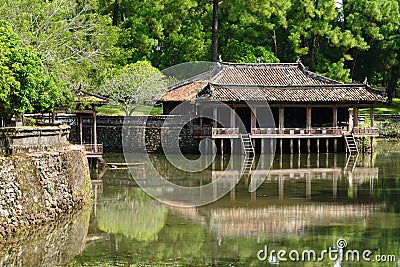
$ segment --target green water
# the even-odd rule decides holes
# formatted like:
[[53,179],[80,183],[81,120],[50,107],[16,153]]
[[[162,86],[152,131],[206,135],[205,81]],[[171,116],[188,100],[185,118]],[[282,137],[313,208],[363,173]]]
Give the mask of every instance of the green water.
[[[80,247],[75,256],[68,256],[69,266],[276,266],[278,261],[280,266],[400,266],[400,149],[400,144],[381,140],[374,155],[360,156],[355,165],[342,154],[298,155],[276,155],[270,176],[254,194],[247,192],[249,179],[242,179],[235,189],[217,202],[198,208],[176,208],[159,203],[148,196],[137,186],[127,170],[108,170],[103,177],[103,188],[97,188],[95,202],[91,212],[88,229],[74,232],[64,243],[69,247]],[[211,178],[205,173],[198,176],[185,174],[170,167],[163,156],[153,155],[153,162],[173,183],[193,185],[209,182]],[[335,250],[339,239],[348,242],[340,257],[335,254],[320,256],[324,250]],[[259,254],[261,261],[256,254],[266,248],[270,254],[272,250],[286,252],[279,261],[276,253],[271,253],[272,257],[263,259],[264,253]],[[216,172],[229,159],[218,156],[213,168]],[[123,161],[123,155],[107,155],[107,160],[112,162]],[[315,261],[305,253],[302,261],[302,252],[313,250],[316,254]],[[359,251],[360,260],[350,254],[346,255],[346,251]],[[366,260],[362,259],[362,252],[371,251]],[[386,262],[378,262],[376,257],[386,258]],[[135,175],[147,175],[138,169]],[[66,248],[58,243],[62,252]],[[40,262],[41,266],[51,266]],[[300,254],[298,260],[295,251]]]

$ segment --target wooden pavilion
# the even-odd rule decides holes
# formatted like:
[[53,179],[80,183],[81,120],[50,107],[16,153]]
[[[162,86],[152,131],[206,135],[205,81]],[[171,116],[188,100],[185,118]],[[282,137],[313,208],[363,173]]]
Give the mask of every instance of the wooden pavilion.
[[[76,92],[75,104],[76,102],[76,108],[75,112],[78,122],[77,124],[79,129],[79,139],[80,145],[84,146],[88,158],[100,160],[103,164],[107,165],[106,164],[103,158],[103,145],[98,143],[97,138],[97,114],[96,107],[108,104],[108,100],[101,96],[91,93],[80,90]],[[91,127],[89,127],[90,133],[90,140],[84,140],[83,129],[83,119],[87,119],[91,121]]]
[[[197,119],[191,121],[190,126],[196,139],[211,138],[215,140],[218,148],[218,153],[233,153],[238,146],[241,152],[250,153],[270,153],[276,146],[276,151],[282,153],[304,153],[337,152],[346,151],[353,154],[358,154],[357,139],[371,138],[371,146],[374,137],[379,136],[378,129],[374,127],[374,105],[378,102],[385,102],[385,92],[373,88],[366,84],[353,83],[349,84],[344,84],[320,75],[310,71],[300,62],[294,63],[254,63],[249,64],[227,63],[218,63],[218,71],[208,79],[198,80],[189,80],[171,88],[161,99],[164,114],[169,114],[181,103],[187,101],[192,105],[191,114],[200,114]],[[360,128],[358,112],[359,108],[370,108],[370,124]],[[237,141],[239,146],[234,145]]]

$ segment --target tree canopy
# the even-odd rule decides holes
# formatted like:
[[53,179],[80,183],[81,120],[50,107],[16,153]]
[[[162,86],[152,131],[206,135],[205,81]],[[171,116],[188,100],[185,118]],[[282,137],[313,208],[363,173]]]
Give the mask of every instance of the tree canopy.
[[61,98],[61,93],[56,86],[51,76],[46,71],[42,63],[39,53],[33,47],[24,45],[21,38],[13,30],[10,24],[6,21],[0,21],[0,113],[9,118],[14,114],[24,114],[25,112],[40,111],[50,111]]
[[166,90],[167,85],[164,80],[164,76],[158,69],[154,67],[147,61],[139,61],[135,63],[126,65],[121,69],[116,70],[114,75],[106,81],[101,89],[101,94],[107,96],[109,99],[110,103],[121,107],[125,112],[126,116],[130,116],[137,107],[141,105],[153,105],[162,95]]
[[[147,61],[160,70],[180,63],[192,61],[207,61],[211,59],[213,8],[214,0],[162,0],[144,1],[122,0],[54,0],[50,1],[30,0],[5,0],[0,5],[0,19],[8,20],[14,30],[22,39],[23,44],[28,45],[40,52],[44,68],[52,76],[57,87],[68,90],[80,88],[97,93],[110,80],[110,74],[138,61]],[[312,70],[343,82],[368,80],[371,86],[388,88],[389,96],[393,96],[399,84],[400,70],[399,52],[400,42],[400,13],[398,0],[253,0],[218,1],[218,53],[223,61],[250,62],[293,62],[299,59]]]

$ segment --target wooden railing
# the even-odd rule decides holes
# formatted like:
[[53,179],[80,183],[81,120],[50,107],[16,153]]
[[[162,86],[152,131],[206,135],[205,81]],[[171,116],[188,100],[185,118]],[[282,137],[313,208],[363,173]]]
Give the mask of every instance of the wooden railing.
[[103,144],[85,144],[83,145],[88,155],[89,154],[101,154],[102,156],[103,152]]
[[238,135],[239,133],[239,129],[237,128],[212,128],[212,136],[223,135]]
[[375,135],[379,134],[379,129],[375,127],[369,127],[367,128],[354,128],[353,131],[354,134],[365,134],[369,135],[367,134]]
[[275,128],[253,128],[251,132],[251,135],[303,135],[341,135],[342,133],[342,128],[338,127],[323,127],[319,128],[281,128],[283,129]]
[[211,136],[212,132],[212,127],[210,126],[205,126],[201,127],[198,125],[194,125],[193,128],[193,135],[196,136]]

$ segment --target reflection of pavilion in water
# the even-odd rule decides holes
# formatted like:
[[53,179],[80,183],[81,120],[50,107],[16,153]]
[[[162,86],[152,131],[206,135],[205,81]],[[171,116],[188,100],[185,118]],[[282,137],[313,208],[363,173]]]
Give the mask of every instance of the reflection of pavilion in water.
[[[337,164],[338,158],[344,159],[333,154],[333,167],[328,166],[328,156],[325,157],[325,166],[320,168],[320,157],[317,156],[316,166],[311,167],[310,156],[306,157],[306,166],[302,166],[301,157],[297,157],[297,164],[294,164],[296,160],[291,155],[289,164],[286,168],[282,163],[282,157],[278,157],[279,161],[279,167],[272,166],[271,169],[263,167],[263,158],[261,157],[258,162],[258,166],[254,170],[250,170],[248,174],[244,176],[245,184],[248,188],[248,182],[254,180],[263,183],[278,183],[279,198],[283,198],[285,194],[285,182],[292,182],[297,180],[305,181],[305,197],[310,198],[312,194],[312,186],[313,182],[321,180],[331,181],[332,187],[332,194],[333,198],[337,198],[338,186],[339,182],[344,181],[348,183],[349,190],[352,190],[353,197],[357,197],[357,190],[359,185],[369,184],[370,193],[372,197],[374,186],[374,181],[378,180],[379,170],[377,167],[373,167],[357,166],[357,159],[351,156],[346,159],[346,163],[343,162],[343,167]],[[224,170],[222,171],[212,170],[212,180],[217,179],[223,175],[232,177],[232,180],[237,180],[240,174],[238,170]],[[235,190],[231,190],[231,199],[235,199]],[[257,193],[256,191],[251,194],[253,199],[256,197]],[[297,165],[298,168],[293,167]],[[264,161],[270,161],[268,159]]]
[[[385,203],[374,201],[373,196],[374,184],[378,179],[379,169],[373,166],[373,160],[351,164],[342,154],[313,155],[276,157],[270,171],[268,168],[270,161],[261,158],[257,159],[258,167],[250,171],[230,194],[210,205],[198,208],[181,208],[171,207],[172,212],[210,228],[215,235],[221,238],[229,238],[239,236],[261,236],[266,237],[304,234],[311,228],[333,225],[356,224],[363,224],[372,216],[385,210]],[[222,155],[213,165],[208,172],[212,179],[216,179],[224,172],[232,177],[228,182],[237,181],[240,171],[225,169]],[[247,190],[250,180],[265,179],[257,192],[249,193]],[[158,186],[153,184],[150,177],[146,176],[147,172],[145,166],[135,167],[138,176],[147,180],[150,186]],[[357,193],[358,187],[362,187],[362,192]],[[163,167],[167,168],[164,161],[162,163]],[[279,190],[271,190],[272,187]]]
[[[250,193],[251,201],[247,195],[240,194],[237,189],[230,192],[230,196],[220,200],[212,205],[195,209],[182,209],[170,208],[174,211],[187,218],[207,225],[218,238],[230,238],[242,236],[272,237],[304,234],[311,228],[333,225],[364,224],[372,216],[385,210],[385,204],[381,202],[374,202],[373,197],[374,184],[378,179],[379,169],[375,167],[351,166],[344,160],[342,167],[338,166],[310,167],[301,166],[302,162],[298,162],[298,168],[293,167],[295,162],[290,160],[289,164],[292,168],[285,168],[281,161],[276,164],[283,168],[261,169],[251,171],[244,184],[246,192],[250,179],[265,179],[262,186],[256,192]],[[318,201],[317,198],[313,198],[312,189],[313,185],[331,200]],[[358,199],[357,186],[363,186],[363,194],[365,190],[365,185],[369,186],[369,197]],[[263,193],[278,184],[278,192],[279,198],[270,195],[266,197]],[[351,192],[344,198],[338,195],[338,186],[343,191]],[[224,171],[212,171],[213,179],[217,179]],[[239,174],[237,170],[227,171],[235,180]],[[303,197],[297,195],[304,189]],[[285,191],[285,183],[291,188]],[[331,197],[324,193],[332,191]],[[296,188],[296,195],[290,189]],[[325,186],[331,184],[331,189]]]

